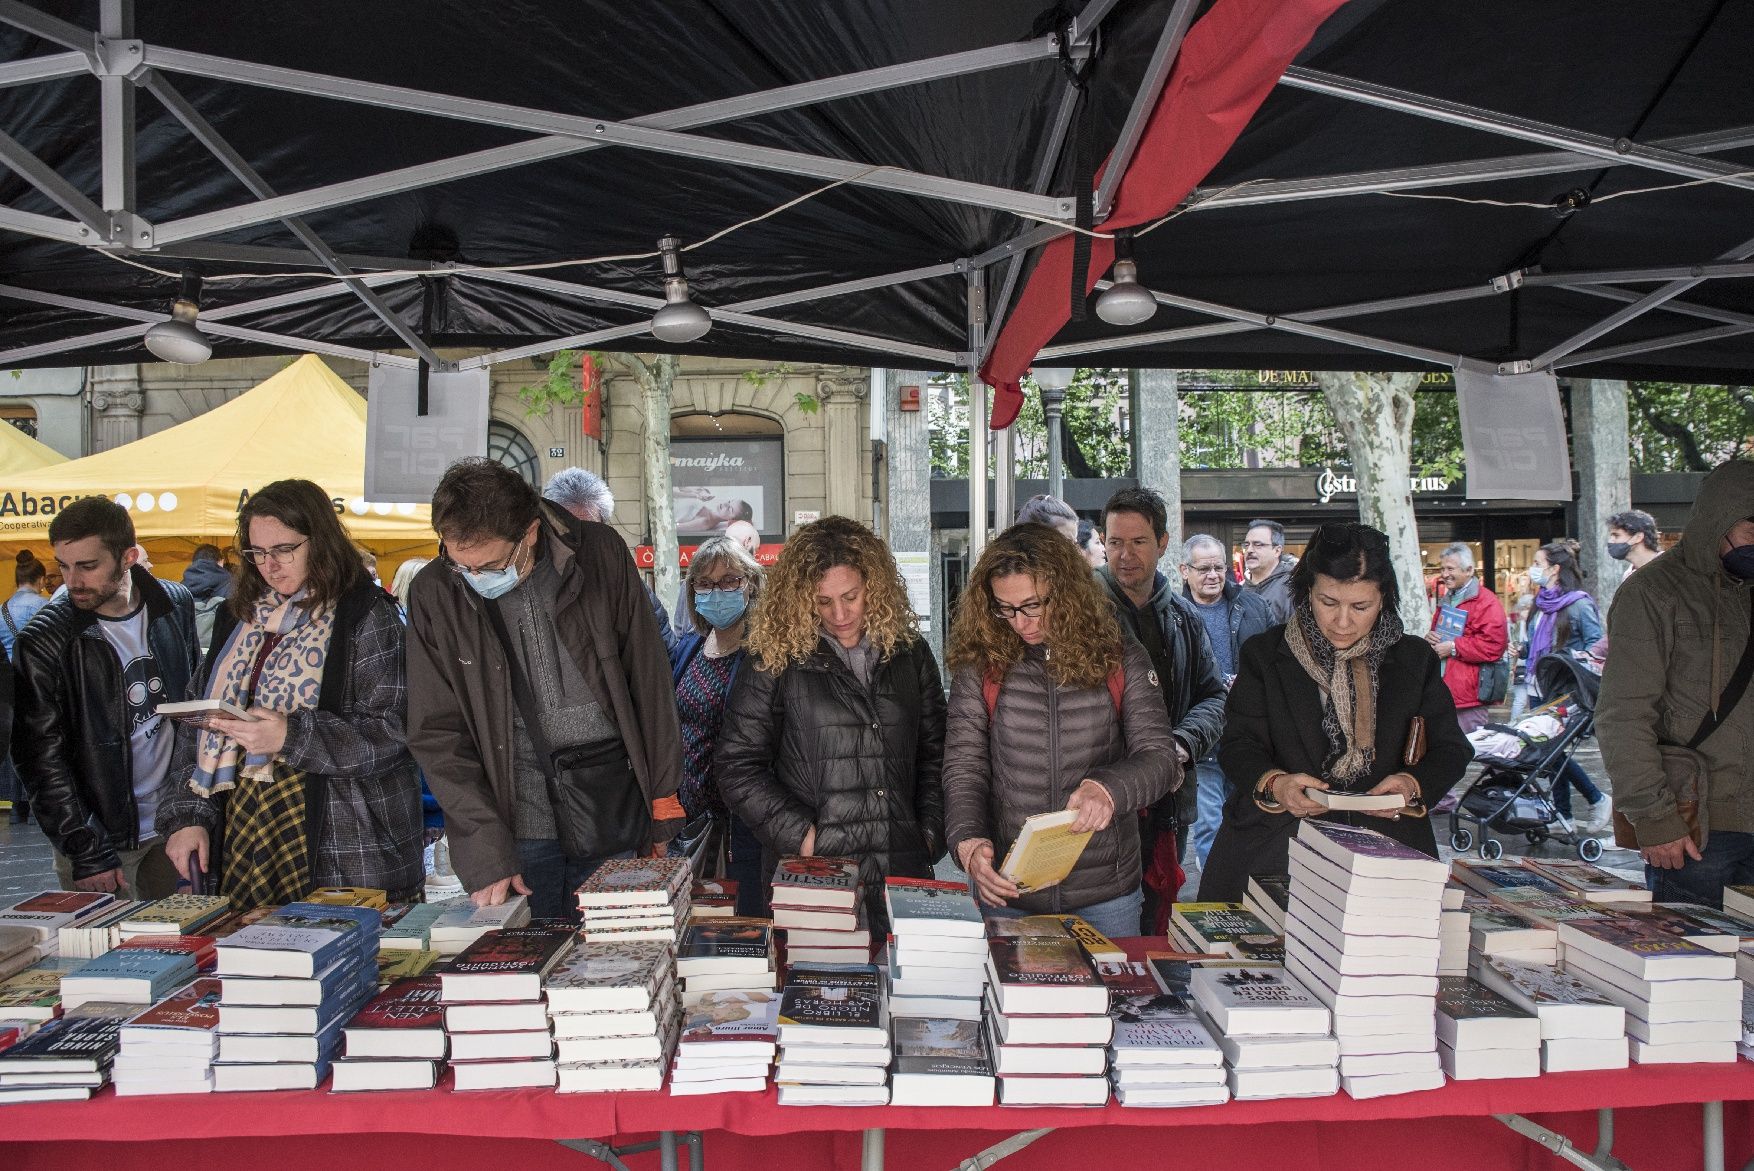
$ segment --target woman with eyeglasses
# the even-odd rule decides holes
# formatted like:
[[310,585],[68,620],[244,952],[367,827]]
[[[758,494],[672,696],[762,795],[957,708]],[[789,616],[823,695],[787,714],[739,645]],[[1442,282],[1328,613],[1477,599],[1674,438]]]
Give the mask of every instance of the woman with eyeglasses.
[[247,710],[247,717],[212,716],[181,731],[156,818],[169,857],[187,880],[193,858],[240,910],[301,900],[319,885],[383,888],[391,902],[414,900],[423,882],[420,782],[405,740],[404,628],[392,600],[372,583],[326,492],[308,480],[283,480],[252,494],[239,513],[237,536],[244,560],[233,596],[216,621],[213,642],[195,685],[196,693]]
[[683,583],[693,628],[679,637],[670,656],[682,739],[682,779],[677,793],[687,818],[683,831],[669,845],[670,853],[686,852],[703,836],[725,825],[727,842],[725,876],[738,882],[737,914],[753,916],[766,915],[760,841],[745,822],[728,811],[712,775],[714,751],[732,684],[743,664],[749,616],[761,592],[763,573],[757,561],[738,541],[724,536],[705,539],[695,550]]
[[[1110,938],[1139,935],[1142,902],[1139,820],[1135,815],[1180,785],[1181,773],[1160,683],[1142,646],[1124,638],[1105,592],[1074,545],[1043,524],[1023,523],[1008,528],[981,552],[955,614],[947,657],[952,674],[944,766],[947,839],[981,902],[999,914],[1076,913]],[[1074,811],[1073,829],[1094,833],[1067,878],[1056,886],[1028,892],[997,871],[1027,817],[1062,810]]]
[[729,809],[751,828],[763,846],[764,882],[781,856],[843,857],[858,860],[872,937],[881,940],[885,930],[884,881],[888,876],[927,878],[944,851],[941,771],[945,704],[942,680],[933,654],[920,635],[903,580],[889,549],[870,529],[846,517],[832,516],[804,526],[788,541],[765,583],[761,605],[751,622],[747,646],[754,660],[736,676],[715,754],[714,775]]
[[[1258,635],[1243,645],[1217,756],[1230,789],[1224,816],[1201,876],[1201,901],[1241,901],[1250,876],[1283,876],[1288,872],[1289,842],[1301,818],[1316,817],[1372,828],[1436,858],[1438,851],[1427,813],[1458,782],[1472,757],[1435,653],[1423,637],[1405,633],[1398,612],[1398,586],[1385,535],[1357,523],[1329,523],[1318,528],[1290,579],[1292,611],[1286,624]],[[1364,812],[1332,812],[1309,791],[1400,796],[1402,807]]]

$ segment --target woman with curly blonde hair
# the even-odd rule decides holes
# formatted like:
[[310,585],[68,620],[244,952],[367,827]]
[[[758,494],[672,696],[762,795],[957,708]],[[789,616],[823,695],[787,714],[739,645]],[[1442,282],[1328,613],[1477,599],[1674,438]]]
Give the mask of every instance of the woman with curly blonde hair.
[[899,571],[889,550],[870,529],[837,515],[805,526],[794,534],[770,572],[746,642],[753,661],[737,674],[715,751],[714,772],[719,791],[736,817],[753,829],[763,846],[763,874],[771,875],[779,857],[819,855],[858,860],[871,932],[880,939],[884,924],[883,880],[888,876],[927,877],[944,850],[941,771],[945,710],[942,678],[929,648],[920,637]]
[[[952,675],[943,776],[947,838],[979,899],[1000,915],[1073,912],[1110,937],[1138,935],[1142,902],[1138,811],[1179,786],[1181,774],[1159,680],[1143,647],[1124,638],[1107,598],[1075,544],[1045,524],[1021,523],[1010,527],[983,550],[960,601],[952,627],[948,660]],[[995,868],[1030,816],[1063,810],[1073,813],[1072,828],[1093,834],[1067,879],[1050,888],[1026,891]]]

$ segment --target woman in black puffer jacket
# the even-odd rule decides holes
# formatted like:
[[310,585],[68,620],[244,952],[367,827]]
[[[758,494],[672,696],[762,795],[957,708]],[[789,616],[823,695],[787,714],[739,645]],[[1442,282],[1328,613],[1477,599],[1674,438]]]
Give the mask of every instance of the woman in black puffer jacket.
[[[955,615],[948,657],[953,674],[944,768],[948,840],[981,901],[1004,915],[1075,912],[1111,938],[1140,935],[1141,867],[1137,811],[1151,805],[1180,785],[1180,769],[1160,682],[1143,647],[1123,636],[1107,598],[1076,547],[1056,530],[1025,522],[1007,529],[981,553]],[[1028,816],[1073,810],[1073,828],[1093,832],[1070,874],[1056,886],[1026,893],[997,869]]]
[[737,674],[715,748],[714,773],[721,796],[764,846],[763,873],[770,877],[780,856],[851,857],[859,862],[873,939],[883,937],[885,877],[929,877],[944,848],[941,770],[946,706],[941,675],[917,628],[898,569],[888,549],[870,529],[843,517],[829,517],[798,530],[769,574],[746,641],[753,661]]

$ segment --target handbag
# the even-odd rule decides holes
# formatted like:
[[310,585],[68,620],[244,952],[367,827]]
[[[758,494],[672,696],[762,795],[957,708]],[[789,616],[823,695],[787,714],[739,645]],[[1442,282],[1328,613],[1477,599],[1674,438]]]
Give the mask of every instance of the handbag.
[[505,653],[515,701],[543,771],[561,845],[568,855],[575,858],[601,858],[646,847],[651,835],[651,807],[634,773],[624,744],[620,741],[552,750],[540,718],[540,712],[497,605],[490,602],[483,606]]
[[1477,693],[1480,703],[1488,705],[1502,703],[1508,694],[1511,670],[1510,664],[1502,655],[1499,659],[1480,665]]
[[[1709,767],[1699,748],[1731,715],[1742,699],[1754,674],[1754,593],[1750,593],[1750,639],[1714,710],[1708,712],[1686,746],[1657,744],[1663,778],[1690,837],[1702,854],[1709,839]],[[1612,814],[1613,837],[1616,846],[1636,850],[1641,848],[1634,826],[1625,814],[1616,809]]]

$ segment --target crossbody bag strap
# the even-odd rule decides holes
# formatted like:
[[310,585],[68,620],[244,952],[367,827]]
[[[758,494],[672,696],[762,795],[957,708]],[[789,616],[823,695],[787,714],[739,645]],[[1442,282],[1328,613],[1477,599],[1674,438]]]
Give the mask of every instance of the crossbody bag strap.
[[1687,747],[1696,751],[1736,709],[1754,678],[1754,590],[1750,590],[1750,636],[1741,657],[1714,710],[1708,713]]
[[521,715],[542,771],[552,789],[555,781],[552,753],[529,682],[514,649],[508,629],[496,603],[491,600],[484,600],[483,608],[505,654],[508,673],[511,681],[514,701]]
[[5,624],[8,630],[12,635],[15,641],[18,636],[19,631],[10,613],[9,602],[0,602],[0,618],[4,618]]

